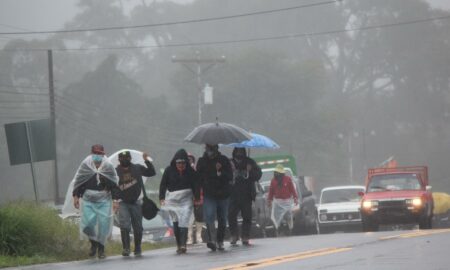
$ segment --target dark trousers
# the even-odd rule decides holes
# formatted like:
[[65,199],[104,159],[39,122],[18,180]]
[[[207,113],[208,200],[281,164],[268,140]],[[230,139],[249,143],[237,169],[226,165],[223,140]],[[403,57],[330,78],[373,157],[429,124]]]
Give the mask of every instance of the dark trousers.
[[240,212],[243,219],[241,231],[241,240],[249,240],[252,222],[252,200],[242,200],[236,199],[238,200],[231,200],[229,210],[228,220],[231,237],[239,238],[238,229],[238,224],[237,219],[239,212]]

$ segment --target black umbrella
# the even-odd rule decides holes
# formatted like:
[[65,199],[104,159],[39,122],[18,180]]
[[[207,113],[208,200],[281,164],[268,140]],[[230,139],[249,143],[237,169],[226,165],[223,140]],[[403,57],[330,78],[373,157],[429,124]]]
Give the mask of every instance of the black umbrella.
[[214,122],[216,123],[209,123],[201,125],[195,128],[184,140],[190,142],[201,144],[211,144],[209,145],[223,144],[236,143],[251,139],[253,137],[248,132],[241,128],[232,124],[226,123]]

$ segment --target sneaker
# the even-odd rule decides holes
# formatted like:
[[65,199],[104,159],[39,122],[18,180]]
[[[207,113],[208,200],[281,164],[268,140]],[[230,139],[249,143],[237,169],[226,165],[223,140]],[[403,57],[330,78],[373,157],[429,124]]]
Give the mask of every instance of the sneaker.
[[244,246],[250,246],[251,245],[249,241],[250,240],[243,240],[242,243]]
[[216,251],[217,248],[215,243],[211,242],[208,242],[207,245],[207,247],[211,249],[212,251]]
[[218,245],[217,249],[220,251],[224,251],[225,250],[223,242],[219,242]]

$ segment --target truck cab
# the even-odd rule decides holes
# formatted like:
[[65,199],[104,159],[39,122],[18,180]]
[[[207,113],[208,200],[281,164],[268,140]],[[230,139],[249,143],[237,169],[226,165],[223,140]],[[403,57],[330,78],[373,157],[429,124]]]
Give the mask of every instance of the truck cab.
[[365,193],[360,192],[362,196],[361,205],[361,214],[363,229],[365,231],[377,231],[380,225],[390,225],[409,224],[414,223],[419,224],[419,229],[430,229],[432,225],[433,209],[434,205],[428,178],[428,170],[426,166],[415,166],[411,167],[381,168],[369,169],[366,184],[366,189]]

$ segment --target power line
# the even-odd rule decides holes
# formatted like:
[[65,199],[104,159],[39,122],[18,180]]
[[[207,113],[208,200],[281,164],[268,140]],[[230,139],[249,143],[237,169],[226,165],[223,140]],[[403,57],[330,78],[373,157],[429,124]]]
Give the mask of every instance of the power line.
[[41,103],[48,103],[48,100],[25,100],[21,101],[9,100],[2,100],[4,99],[0,100],[0,103],[12,104],[16,103],[14,104],[24,104]]
[[15,26],[3,23],[0,23],[0,26],[3,26],[14,29],[28,31],[32,31],[32,30],[25,28]]
[[[302,33],[283,35],[267,37],[233,40],[213,41],[185,43],[158,45],[127,46],[113,47],[76,48],[56,48],[51,50],[58,51],[88,51],[111,50],[145,49],[151,48],[160,49],[178,47],[198,47],[202,46],[227,44],[244,43],[275,40],[288,39],[336,34],[352,32],[387,28],[399,26],[415,24],[436,21],[450,19],[450,15],[444,16],[421,19],[407,21],[394,23],[383,24],[371,26],[359,27],[324,31],[318,32]],[[7,49],[2,51],[47,51],[47,48],[36,48],[34,49]]]
[[0,110],[3,109],[16,109],[27,110],[34,109],[32,110],[39,108],[48,108],[48,105],[46,104],[33,104],[33,107],[30,107],[22,104],[18,105],[14,105],[8,106],[10,104],[0,104]]
[[180,24],[194,23],[215,21],[231,19],[250,16],[267,14],[306,8],[319,6],[332,4],[344,1],[342,0],[334,0],[328,1],[301,5],[284,8],[261,11],[254,12],[244,13],[233,15],[215,17],[207,18],[195,19],[161,23],[126,26],[104,27],[93,28],[79,29],[55,30],[47,31],[33,31],[11,32],[0,32],[0,35],[18,35],[41,34],[70,33],[77,32],[91,32],[95,31],[118,30],[131,29],[144,28],[175,25]]
[[[46,93],[38,93],[22,92],[10,91],[6,91],[0,90],[0,94],[12,94],[25,95],[29,95],[44,96],[48,97],[48,94]],[[0,86],[1,88],[1,84]]]
[[[58,114],[58,118],[60,119],[62,118],[68,121],[81,121],[81,122],[90,125],[84,125],[83,130],[88,131],[91,135],[100,133],[104,135],[100,135],[113,140],[122,142],[127,139],[132,139],[139,142],[139,144],[151,147],[155,147],[151,145],[141,141],[141,137],[136,136],[136,137],[128,135],[120,135],[116,132],[112,133],[107,132],[100,128],[95,124],[89,121],[81,119],[72,118],[73,115]],[[152,139],[150,140],[159,144],[164,144],[168,146],[179,146],[182,142],[172,142],[165,140]],[[73,126],[74,125],[67,124],[63,121],[57,123],[62,124],[66,127],[72,128],[74,130],[80,131],[80,129]]]
[[[22,112],[16,112],[12,113],[11,111],[5,112],[7,113],[2,112],[1,115],[4,116],[8,117],[11,116],[15,117],[16,116],[20,117],[21,116],[25,116],[39,114],[48,114],[49,112],[49,110],[39,110],[41,111],[26,112],[20,111]],[[1,111],[1,106],[0,109]]]
[[33,86],[27,85],[18,85],[4,84],[0,84],[0,87],[11,88],[18,88],[29,89],[44,90],[48,90],[48,87]]
[[[57,101],[58,99],[61,106],[65,106],[65,104],[69,104],[70,107],[75,102],[72,100],[77,100],[77,106],[83,108],[79,108],[83,111],[83,110],[87,110],[95,108],[97,108],[97,105],[80,97],[77,97],[71,94],[65,93],[69,98],[65,98],[65,97],[60,95],[56,95]],[[177,129],[173,127],[166,127],[159,125],[158,124],[158,129],[152,129],[154,130],[158,130],[164,133],[168,133],[175,136],[182,136],[186,133],[187,135],[186,130]],[[126,108],[125,109],[121,109],[132,114],[140,114],[135,110],[130,110]],[[103,115],[106,117],[110,119],[115,120],[115,117],[108,115]],[[146,128],[149,126],[142,124],[137,124],[137,125]],[[171,129],[169,130],[162,131],[161,127],[164,127],[166,129]],[[100,113],[99,109],[94,111]]]

